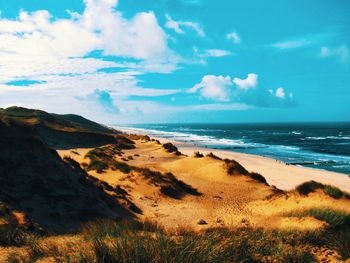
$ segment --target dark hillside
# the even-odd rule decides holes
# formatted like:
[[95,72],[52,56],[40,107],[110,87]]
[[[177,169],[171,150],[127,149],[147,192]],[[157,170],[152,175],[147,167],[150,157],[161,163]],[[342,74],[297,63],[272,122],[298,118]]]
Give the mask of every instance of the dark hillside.
[[65,149],[83,147],[95,147],[116,142],[115,141],[115,135],[121,133],[117,131],[91,121],[77,115],[65,115],[51,114],[40,110],[28,109],[20,107],[11,107],[6,109],[0,109],[0,115],[3,120],[11,120],[32,127],[49,146],[58,149]]
[[131,213],[122,207],[114,196],[106,194],[98,183],[89,177],[84,171],[73,165],[65,162],[59,157],[55,150],[49,149],[37,133],[35,127],[18,123],[11,119],[4,119],[0,115],[0,201],[15,210],[23,212],[27,216],[29,221],[33,221],[48,231],[65,232],[76,229],[82,222],[100,218],[109,218],[130,217]]

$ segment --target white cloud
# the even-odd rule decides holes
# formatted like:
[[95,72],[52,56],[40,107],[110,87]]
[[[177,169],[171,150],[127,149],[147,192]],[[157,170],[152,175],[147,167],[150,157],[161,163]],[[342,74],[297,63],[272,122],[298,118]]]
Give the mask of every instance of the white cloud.
[[340,61],[345,62],[348,60],[349,56],[349,51],[347,47],[348,46],[343,45],[332,49],[328,47],[321,47],[320,54],[321,57],[336,57],[340,59]]
[[227,103],[221,105],[237,104],[244,105],[247,107],[292,107],[296,105],[296,103],[291,92],[287,95],[287,93],[281,86],[275,90],[271,89],[266,89],[257,86],[257,74],[250,73],[246,79],[232,78],[229,76],[223,76],[207,75],[202,78],[201,82],[195,85],[186,91],[189,93],[199,93],[200,97],[217,101],[225,102]]
[[284,50],[285,49],[291,49],[301,47],[308,45],[312,43],[310,40],[306,39],[301,39],[299,40],[291,40],[279,42],[272,44],[273,47]]
[[232,41],[235,44],[237,44],[241,42],[241,39],[237,32],[232,32],[226,35],[226,37],[227,39]]
[[215,49],[209,49],[205,51],[205,55],[211,57],[218,57],[231,56],[232,54],[231,52],[227,50]]
[[198,23],[187,21],[176,21],[171,18],[167,13],[166,16],[166,21],[167,19],[165,26],[170,29],[173,29],[176,33],[181,34],[185,34],[185,32],[184,28],[188,28],[194,30],[200,37],[204,37],[205,35],[204,31]]
[[203,77],[201,82],[197,84],[190,89],[189,88],[188,93],[193,93],[200,92],[201,96],[208,99],[212,99],[218,101],[228,101],[229,99],[230,87],[233,85],[230,77],[228,76],[224,77],[224,76],[207,75]]
[[247,89],[245,90],[256,87],[257,83],[257,81],[258,75],[253,73],[249,73],[246,79],[241,79],[237,77],[235,77],[232,82],[236,84],[238,88],[243,89]]
[[283,88],[282,87],[278,87],[280,88],[277,88],[275,95],[277,97],[283,99],[285,98],[285,93]]
[[[29,105],[55,112],[67,111],[85,115],[90,117],[104,109],[109,109],[109,113],[118,113],[112,106],[115,100],[122,113],[123,108],[118,105],[125,105],[122,100],[132,96],[160,96],[174,94],[180,91],[172,89],[146,89],[138,86],[137,76],[146,72],[157,72],[168,73],[176,70],[179,59],[168,47],[166,34],[159,24],[153,11],[137,13],[132,18],[124,18],[122,14],[116,10],[118,0],[85,0],[85,10],[81,14],[69,12],[71,17],[67,19],[54,18],[47,10],[41,10],[29,13],[21,10],[16,19],[7,19],[0,17],[0,106],[15,104],[20,105]],[[110,95],[110,103],[108,107],[101,107],[97,109],[76,98],[87,96],[98,90],[97,98]],[[116,61],[106,61],[100,58],[93,58],[88,55],[94,51],[114,57]],[[34,80],[29,86],[13,86],[6,83],[18,80]],[[107,73],[106,69],[110,69],[112,73]],[[136,62],[130,62],[129,58]],[[94,102],[98,103],[101,99]]]
[[[85,0],[86,8],[82,15],[73,13],[71,19],[53,19],[48,11],[44,10],[28,13],[24,11],[20,12],[17,20],[0,19],[0,47],[1,59],[0,64],[1,68],[6,67],[11,78],[16,75],[23,76],[22,70],[35,72],[36,76],[47,67],[50,75],[50,68],[54,67],[57,71],[59,67],[65,72],[65,64],[75,64],[79,60],[71,61],[72,58],[80,58],[79,62],[87,67],[91,64],[91,59],[82,58],[95,50],[101,50],[107,55],[140,59],[146,61],[133,66],[139,68],[143,64],[144,69],[157,70],[162,68],[158,65],[172,64],[170,60],[177,60],[167,46],[166,34],[159,25],[153,12],[139,13],[129,20],[122,17],[121,13],[114,10],[117,4],[116,0]],[[104,67],[108,66],[115,67],[116,63],[111,63],[96,59],[93,65]],[[25,69],[25,64],[29,61],[32,69]],[[131,64],[127,65],[124,62],[124,66],[132,66]],[[1,76],[8,76],[2,72]],[[90,71],[96,68],[91,66]]]

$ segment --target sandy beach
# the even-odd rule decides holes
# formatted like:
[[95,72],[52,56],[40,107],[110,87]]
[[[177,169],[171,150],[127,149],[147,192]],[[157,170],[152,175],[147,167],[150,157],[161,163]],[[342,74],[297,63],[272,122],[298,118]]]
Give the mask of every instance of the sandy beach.
[[[159,140],[161,143],[170,142],[177,146],[180,152],[186,155],[191,156],[194,152],[198,151],[204,154],[211,152],[222,158],[234,159],[246,168],[249,172],[257,172],[264,176],[269,184],[273,185],[282,190],[291,190],[303,183],[311,180],[325,184],[329,184],[337,187],[349,193],[350,193],[350,179],[349,175],[318,169],[293,165],[288,165],[278,160],[262,156],[242,153],[225,150],[211,149],[197,146],[187,142],[183,142],[152,136],[152,138]],[[136,129],[120,127],[114,127],[126,133],[130,133],[146,135],[147,133]]]

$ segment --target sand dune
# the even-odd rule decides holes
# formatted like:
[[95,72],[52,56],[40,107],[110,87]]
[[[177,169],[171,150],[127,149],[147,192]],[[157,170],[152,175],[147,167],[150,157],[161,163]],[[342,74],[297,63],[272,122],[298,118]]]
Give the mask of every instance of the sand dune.
[[[91,175],[115,187],[118,186],[127,191],[129,198],[141,211],[137,216],[142,219],[152,220],[169,229],[184,228],[201,229],[222,226],[230,227],[247,226],[274,228],[316,229],[324,227],[325,223],[312,217],[300,218],[285,216],[291,211],[316,208],[335,208],[342,211],[350,212],[349,200],[344,199],[338,200],[330,197],[319,191],[304,197],[293,191],[280,194],[274,187],[263,184],[254,180],[248,176],[229,176],[223,161],[211,157],[195,158],[192,154],[194,150],[200,150],[208,153],[208,149],[198,148],[180,145],[180,150],[190,156],[183,155],[179,156],[165,151],[161,144],[153,141],[147,141],[137,140],[135,149],[123,150],[122,156],[117,156],[116,160],[124,162],[133,167],[143,167],[163,173],[171,172],[175,177],[196,189],[201,195],[187,195],[179,199],[175,199],[164,195],[159,191],[159,187],[143,177],[137,172],[124,173],[118,170],[108,170],[104,173],[90,172]],[[292,176],[295,170],[305,170],[311,174],[315,174],[315,169],[309,169],[285,165],[268,158],[228,153],[229,152],[214,152],[226,158],[234,158],[238,160],[250,170],[274,174],[266,176],[270,184],[272,179],[276,180],[275,185],[285,186],[284,189],[291,189],[298,184],[298,180],[289,180],[281,176],[277,177],[277,173],[280,169],[280,174]],[[90,149],[75,149],[70,151],[59,151],[60,155],[70,155],[79,162],[88,161],[83,157]],[[303,182],[308,180],[305,173],[297,179]],[[205,224],[197,224],[201,219],[205,221]],[[71,154],[75,151],[79,154]]]

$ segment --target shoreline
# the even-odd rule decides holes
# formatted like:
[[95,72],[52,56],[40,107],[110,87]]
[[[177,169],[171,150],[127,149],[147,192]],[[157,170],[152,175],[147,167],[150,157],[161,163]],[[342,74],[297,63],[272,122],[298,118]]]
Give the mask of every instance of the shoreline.
[[[221,158],[234,159],[247,169],[250,172],[256,172],[265,177],[268,183],[282,190],[293,190],[297,186],[305,182],[313,180],[314,181],[335,186],[344,191],[350,193],[350,177],[346,174],[334,172],[326,170],[295,165],[288,165],[281,161],[268,157],[225,150],[215,149],[197,146],[189,142],[183,142],[161,137],[150,136],[150,137],[158,140],[162,143],[169,142],[173,143],[179,150],[183,154],[190,156],[196,151],[206,154],[211,152]],[[114,126],[114,128],[126,133],[131,133],[143,135],[148,135],[146,131],[142,131],[131,128]]]

